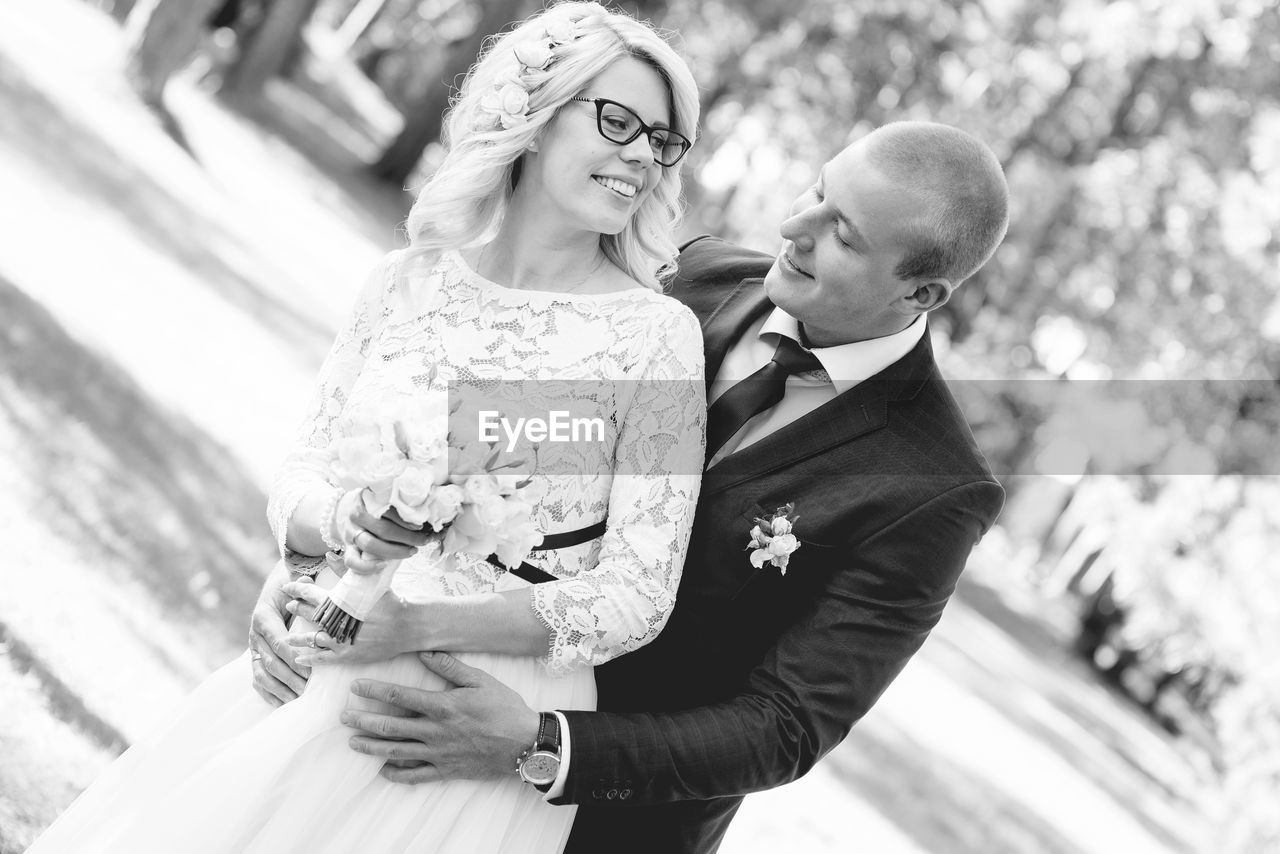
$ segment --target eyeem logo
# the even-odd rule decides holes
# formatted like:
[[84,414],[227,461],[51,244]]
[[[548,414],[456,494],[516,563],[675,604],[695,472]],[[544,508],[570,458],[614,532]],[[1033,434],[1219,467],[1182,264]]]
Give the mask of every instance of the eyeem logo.
[[478,414],[478,432],[480,441],[499,442],[499,428],[506,436],[508,453],[515,450],[521,438],[530,443],[553,442],[604,441],[605,433],[605,421],[598,417],[571,417],[568,410],[551,410],[546,419],[538,417],[518,418],[513,422],[495,410],[481,410]]

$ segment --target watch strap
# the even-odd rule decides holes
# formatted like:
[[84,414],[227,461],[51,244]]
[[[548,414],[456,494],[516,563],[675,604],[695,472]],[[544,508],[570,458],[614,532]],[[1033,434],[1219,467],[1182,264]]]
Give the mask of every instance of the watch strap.
[[[554,754],[558,759],[561,754],[561,742],[559,718],[553,713],[543,711],[540,715],[539,730],[531,752],[544,752]],[[543,784],[531,784],[538,790],[544,793],[549,791],[554,781]]]
[[559,756],[561,751],[561,741],[559,719],[553,712],[541,712],[540,717],[540,722],[538,734],[534,747],[537,750],[552,752]]

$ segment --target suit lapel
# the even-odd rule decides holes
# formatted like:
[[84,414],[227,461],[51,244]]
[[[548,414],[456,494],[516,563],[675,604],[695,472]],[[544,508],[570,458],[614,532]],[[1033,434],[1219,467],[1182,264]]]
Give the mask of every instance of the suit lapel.
[[[704,342],[706,384],[708,392],[727,354],[728,349],[742,336],[750,325],[774,306],[765,296],[762,278],[748,278],[741,281],[726,297],[713,307],[703,320],[702,325]],[[699,307],[690,305],[697,312]]]
[[884,426],[888,420],[890,403],[910,399],[916,395],[934,368],[931,346],[927,333],[907,355],[881,372],[757,442],[727,456],[708,469],[703,488],[704,493],[715,493],[751,479],[765,475],[864,436]]

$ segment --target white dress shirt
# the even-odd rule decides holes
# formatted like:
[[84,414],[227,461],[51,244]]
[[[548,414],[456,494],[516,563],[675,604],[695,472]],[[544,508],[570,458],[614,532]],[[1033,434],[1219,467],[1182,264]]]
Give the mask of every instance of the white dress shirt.
[[[825,370],[791,375],[786,380],[784,397],[778,404],[750,419],[717,453],[708,465],[713,465],[732,452],[752,444],[805,415],[895,363],[915,347],[928,329],[922,315],[901,331],[884,337],[829,347],[815,347],[810,350]],[[708,404],[712,403],[733,385],[749,376],[772,360],[782,334],[799,341],[799,322],[776,306],[773,311],[751,325],[728,350],[708,394]],[[545,797],[548,801],[563,794],[570,760],[570,735],[565,717],[557,711],[561,732],[561,762],[559,774]]]
[[[811,351],[825,370],[790,375],[786,381],[784,397],[778,404],[748,421],[716,454],[711,465],[736,450],[750,445],[826,403],[902,358],[917,344],[924,333],[926,324],[920,317],[903,330],[885,337],[830,347],[814,347]],[[775,309],[751,327],[729,350],[709,391],[708,402],[712,403],[736,383],[751,375],[771,360],[782,335],[800,341],[799,322],[779,308]]]

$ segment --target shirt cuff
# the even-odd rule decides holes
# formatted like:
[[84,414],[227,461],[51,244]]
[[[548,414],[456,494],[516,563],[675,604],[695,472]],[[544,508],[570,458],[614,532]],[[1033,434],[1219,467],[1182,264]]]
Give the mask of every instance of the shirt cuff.
[[561,745],[561,759],[558,773],[550,788],[544,795],[544,800],[549,801],[561,797],[565,792],[570,756],[570,736],[565,716],[558,711],[553,713],[557,717],[560,729]]

